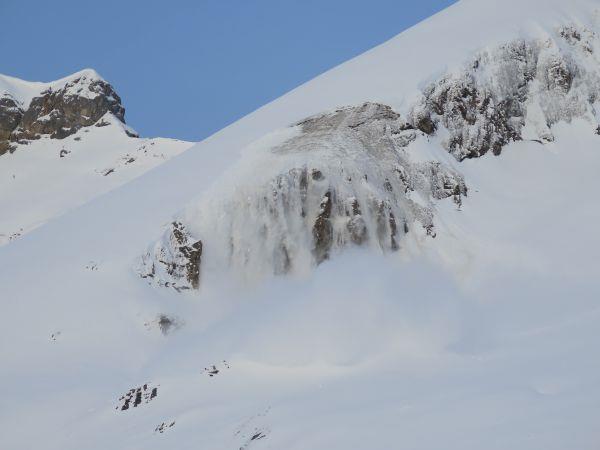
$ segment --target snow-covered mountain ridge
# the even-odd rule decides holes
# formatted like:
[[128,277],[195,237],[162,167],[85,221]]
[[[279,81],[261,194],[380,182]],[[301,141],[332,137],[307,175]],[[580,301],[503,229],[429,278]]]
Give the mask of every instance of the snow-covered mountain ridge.
[[136,133],[125,124],[125,109],[116,91],[93,70],[87,69],[57,81],[46,83],[28,82],[0,74],[0,188],[3,194],[0,198],[0,209],[5,212],[0,219],[0,245],[7,243],[56,216],[61,214],[138,176],[191,146],[191,143],[167,139],[139,139]]
[[17,149],[14,143],[27,144],[30,140],[38,139],[45,135],[55,139],[61,139],[76,133],[80,128],[96,124],[106,113],[124,123],[125,110],[119,97],[110,85],[103,80],[95,71],[87,69],[55,82],[47,83],[29,83],[13,78],[0,75],[0,128],[2,132],[0,146],[0,152],[13,151]]
[[[0,250],[0,314],[8,319],[0,330],[0,447],[12,449],[250,449],[495,449],[552,450],[597,448],[600,363],[594,356],[599,343],[599,208],[595,194],[600,164],[594,94],[599,2],[544,0],[464,0],[387,43],[315,79],[145,174],[47,223]],[[28,154],[23,148],[1,158]],[[590,53],[583,29],[591,33]],[[561,29],[579,30],[563,37]]]

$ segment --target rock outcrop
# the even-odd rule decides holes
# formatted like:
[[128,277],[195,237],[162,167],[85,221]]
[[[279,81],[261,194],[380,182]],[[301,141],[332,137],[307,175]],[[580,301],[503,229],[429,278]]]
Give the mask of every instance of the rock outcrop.
[[597,66],[595,45],[599,42],[594,32],[581,27],[567,26],[559,29],[555,37],[549,37],[544,40],[519,40],[479,53],[462,70],[448,74],[425,89],[422,99],[413,109],[409,119],[411,126],[431,136],[443,127],[448,133],[443,146],[459,160],[481,156],[491,151],[497,156],[508,143],[524,139],[532,139],[544,142],[553,140],[551,127],[559,121],[569,121],[577,117],[585,117],[598,122],[595,104],[600,97],[600,75],[588,68]]
[[14,150],[16,143],[25,144],[29,141],[46,136],[53,139],[62,139],[75,133],[82,128],[94,125],[100,126],[104,123],[109,124],[103,119],[106,114],[110,114],[125,124],[125,110],[121,103],[121,99],[109,84],[90,71],[84,71],[62,85],[49,87],[34,97],[28,105],[24,105],[7,92],[0,99],[0,154]]
[[139,406],[149,403],[157,397],[158,391],[158,386],[146,383],[142,386],[130,389],[128,392],[119,397],[118,402],[119,402],[115,409],[121,411],[126,411]]
[[194,239],[181,222],[173,222],[165,233],[163,241],[159,243],[143,257],[139,271],[141,276],[164,287],[171,287],[179,291],[199,288],[200,272],[203,246],[202,241]]
[[10,95],[6,95],[0,98],[0,156],[13,148],[11,141],[11,134],[18,126],[22,119],[24,112],[17,100],[16,100]]

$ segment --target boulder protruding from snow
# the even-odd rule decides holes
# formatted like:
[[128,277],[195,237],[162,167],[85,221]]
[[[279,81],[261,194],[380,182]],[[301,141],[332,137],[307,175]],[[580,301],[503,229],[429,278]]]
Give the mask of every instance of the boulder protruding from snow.
[[142,258],[142,263],[139,271],[141,276],[165,287],[171,287],[177,290],[199,289],[200,275],[203,245],[202,241],[194,239],[188,232],[182,222],[173,222],[165,232],[161,241]]

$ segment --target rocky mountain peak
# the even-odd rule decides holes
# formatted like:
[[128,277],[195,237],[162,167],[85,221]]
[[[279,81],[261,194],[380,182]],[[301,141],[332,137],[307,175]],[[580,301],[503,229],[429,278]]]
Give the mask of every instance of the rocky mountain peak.
[[62,139],[75,133],[81,128],[94,125],[103,126],[109,123],[101,119],[107,114],[111,114],[125,124],[125,111],[120,98],[111,85],[104,80],[94,71],[88,69],[53,83],[20,83],[28,85],[33,92],[30,102],[22,92],[16,93],[6,88],[0,95],[0,155],[16,148],[15,143],[25,144],[29,141],[45,136],[55,139]]

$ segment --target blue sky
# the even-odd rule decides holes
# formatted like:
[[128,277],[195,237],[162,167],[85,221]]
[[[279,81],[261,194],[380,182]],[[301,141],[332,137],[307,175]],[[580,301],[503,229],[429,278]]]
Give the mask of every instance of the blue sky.
[[381,43],[423,19],[452,4],[453,0],[182,0],[157,1],[105,0],[100,1],[78,0],[0,0],[0,17],[4,18],[0,29],[1,73],[31,80],[47,81],[59,78],[86,67],[94,68],[117,89],[125,104],[127,122],[145,136],[162,136],[193,140],[200,140],[326,70]]

